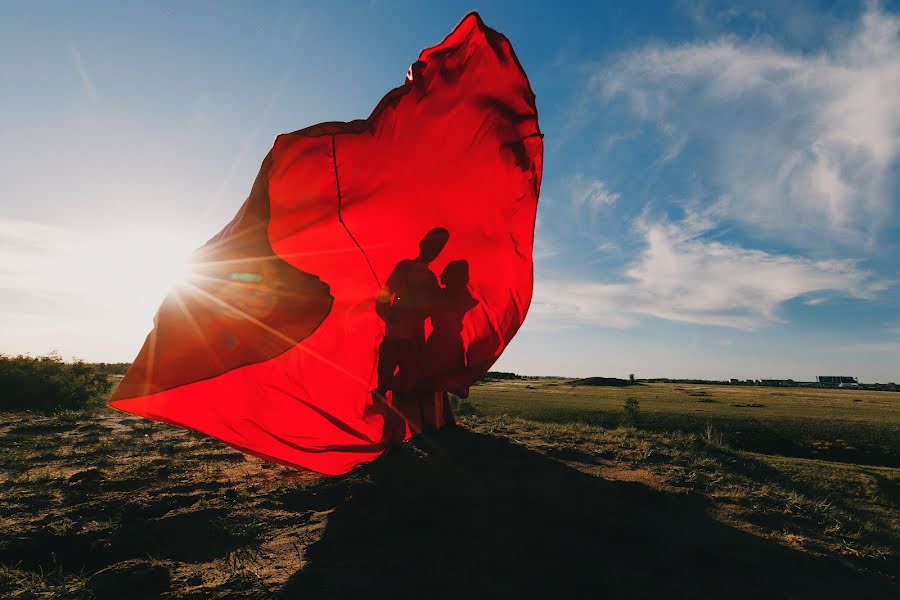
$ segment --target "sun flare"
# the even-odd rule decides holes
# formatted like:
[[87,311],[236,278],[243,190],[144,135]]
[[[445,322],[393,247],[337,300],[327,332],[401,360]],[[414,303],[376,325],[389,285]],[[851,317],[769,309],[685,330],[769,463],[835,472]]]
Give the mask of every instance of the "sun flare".
[[136,298],[142,306],[158,306],[169,292],[178,284],[186,282],[190,278],[189,260],[192,252],[203,243],[202,236],[185,232],[145,227],[120,231],[113,235],[95,238],[93,242],[82,246],[72,259],[83,266],[82,270],[90,279],[93,293],[107,299],[133,302]]

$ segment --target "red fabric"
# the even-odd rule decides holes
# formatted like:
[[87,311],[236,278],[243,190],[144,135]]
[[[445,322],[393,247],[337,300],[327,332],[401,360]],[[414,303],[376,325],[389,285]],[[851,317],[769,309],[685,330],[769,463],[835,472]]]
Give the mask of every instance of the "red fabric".
[[472,13],[439,45],[423,51],[402,86],[388,93],[368,119],[344,123],[326,123],[277,137],[247,200],[231,224],[196,253],[192,279],[175,288],[157,312],[154,330],[109,403],[117,409],[205,432],[247,452],[277,462],[337,475],[378,456],[390,445],[421,431],[453,423],[446,392],[467,396],[468,388],[492,366],[523,322],[531,300],[533,234],[542,163],[542,145],[533,93],[508,41]]

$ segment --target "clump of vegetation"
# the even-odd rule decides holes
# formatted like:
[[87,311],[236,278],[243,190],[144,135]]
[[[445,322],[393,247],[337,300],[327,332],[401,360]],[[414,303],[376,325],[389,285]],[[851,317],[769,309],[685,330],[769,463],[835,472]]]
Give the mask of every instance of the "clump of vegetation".
[[132,363],[119,362],[121,363],[91,363],[97,368],[101,370],[108,375],[125,375]]
[[525,379],[525,377],[512,372],[492,371],[488,371],[480,381],[481,382],[487,382],[501,380],[520,380]]
[[712,424],[708,423],[703,430],[701,436],[706,443],[713,446],[720,447],[724,446],[724,437],[721,431],[716,428]]
[[477,412],[473,404],[465,399],[463,399],[456,395],[451,393],[449,396],[451,407],[456,416],[475,415]]
[[637,426],[640,419],[640,404],[638,399],[630,397],[625,402],[623,406],[625,414],[625,424],[633,427]]
[[0,410],[28,410],[42,412],[83,409],[88,403],[105,399],[111,389],[111,381],[105,372],[96,366],[79,361],[68,363],[55,354],[41,357],[0,355]]

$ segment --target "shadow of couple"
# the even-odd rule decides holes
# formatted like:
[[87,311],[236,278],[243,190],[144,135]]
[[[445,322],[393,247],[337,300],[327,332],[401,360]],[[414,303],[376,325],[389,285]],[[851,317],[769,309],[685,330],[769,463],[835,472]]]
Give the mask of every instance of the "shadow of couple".
[[[376,301],[376,311],[385,324],[385,333],[379,348],[377,369],[378,377],[377,393],[384,397],[389,390],[396,392],[417,392],[451,391],[467,395],[467,390],[444,389],[441,384],[443,378],[464,368],[466,363],[466,347],[461,334],[465,315],[478,304],[469,291],[469,262],[464,259],[453,260],[446,264],[438,277],[430,266],[442,252],[450,237],[449,231],[441,226],[428,231],[419,243],[419,252],[416,257],[398,261],[382,288]],[[430,324],[431,331],[426,331],[426,321]]]
[[706,502],[696,495],[664,493],[637,483],[613,481],[595,477],[502,438],[453,427],[415,439],[348,477],[349,497],[329,517],[324,537],[310,548],[306,566],[291,577],[283,589],[282,598],[588,598],[892,598],[894,587],[881,576],[858,572],[834,560],[815,558],[718,522],[708,515]]

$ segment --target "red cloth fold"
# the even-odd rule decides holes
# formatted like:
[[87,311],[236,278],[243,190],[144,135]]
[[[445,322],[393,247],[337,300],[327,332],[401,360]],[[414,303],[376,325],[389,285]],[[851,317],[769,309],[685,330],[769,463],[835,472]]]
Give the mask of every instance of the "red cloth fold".
[[542,164],[542,143],[532,89],[507,39],[487,26],[473,12],[441,44],[423,51],[402,86],[388,93],[367,120],[321,124],[277,138],[246,201],[233,222],[194,254],[191,277],[173,289],[158,311],[153,331],[109,403],[117,409],[201,431],[267,460],[339,475],[412,434],[453,423],[446,392],[463,395],[495,362],[523,322],[532,294],[532,243]]

